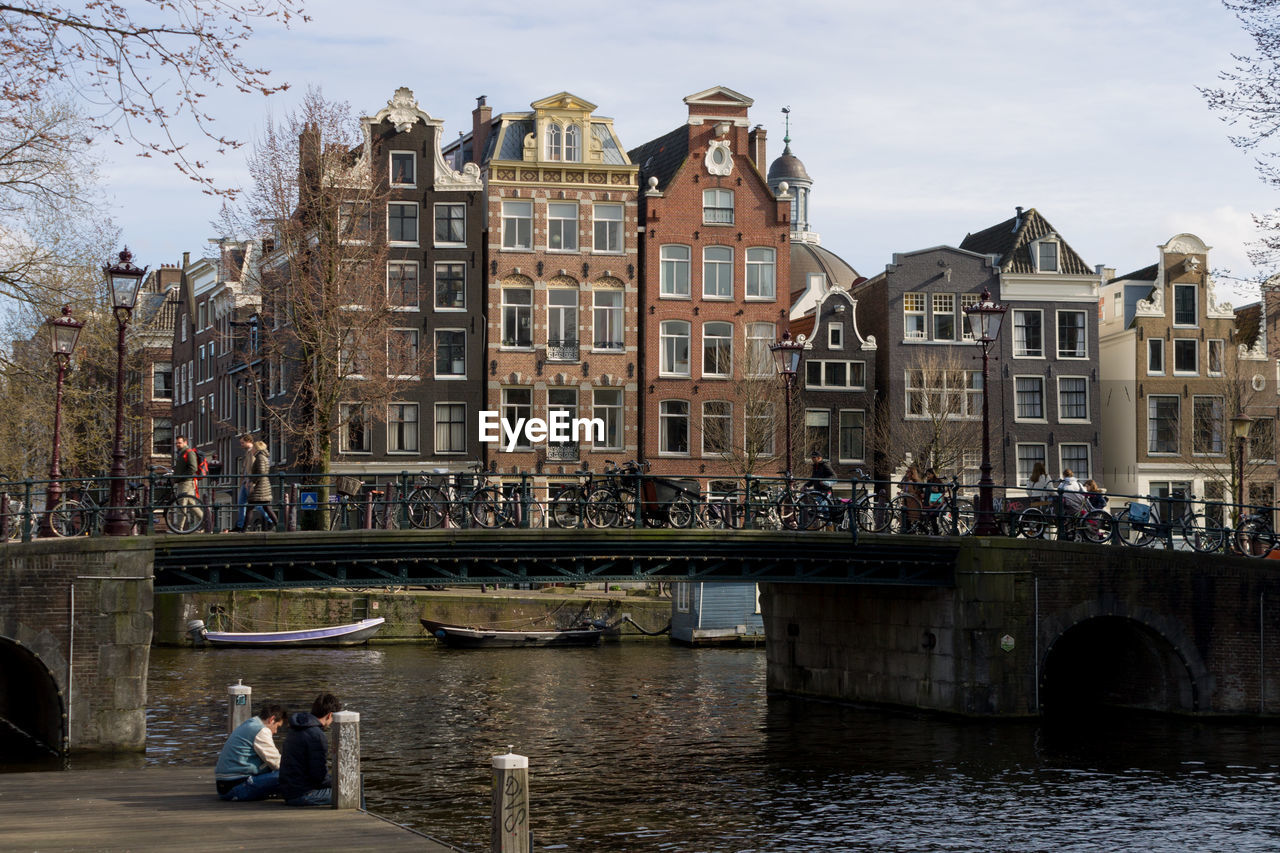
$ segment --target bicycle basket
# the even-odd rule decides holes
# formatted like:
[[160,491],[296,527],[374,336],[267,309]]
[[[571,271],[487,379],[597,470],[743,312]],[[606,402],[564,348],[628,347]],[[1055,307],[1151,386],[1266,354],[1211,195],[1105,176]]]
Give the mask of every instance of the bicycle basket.
[[340,495],[350,497],[359,495],[362,488],[362,481],[356,478],[347,476],[340,476],[336,478],[335,489]]
[[1130,503],[1128,508],[1130,520],[1137,523],[1147,523],[1150,519],[1150,506],[1145,504],[1137,503]]

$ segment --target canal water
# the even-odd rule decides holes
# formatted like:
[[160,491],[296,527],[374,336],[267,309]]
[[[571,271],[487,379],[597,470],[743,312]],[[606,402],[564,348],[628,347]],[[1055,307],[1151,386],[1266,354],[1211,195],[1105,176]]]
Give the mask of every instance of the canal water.
[[274,698],[304,709],[318,691],[331,690],[361,715],[362,754],[368,809],[477,853],[488,850],[491,755],[511,749],[529,758],[535,849],[581,853],[640,851],[775,853],[810,851],[917,851],[1280,850],[1280,727],[1139,717],[1055,723],[976,723],[848,708],[828,703],[765,697],[765,658],[761,650],[691,650],[657,642],[587,649],[453,651],[426,644],[343,650],[153,649],[150,668],[147,765],[212,764],[225,733],[226,686],[240,679],[254,688],[255,702]]

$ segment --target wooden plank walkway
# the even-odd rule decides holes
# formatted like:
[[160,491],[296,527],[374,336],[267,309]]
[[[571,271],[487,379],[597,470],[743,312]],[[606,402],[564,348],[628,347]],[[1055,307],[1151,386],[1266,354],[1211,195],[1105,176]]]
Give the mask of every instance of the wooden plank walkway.
[[450,853],[456,849],[361,811],[287,807],[277,800],[254,803],[226,803],[216,798],[212,769],[183,767],[0,774],[0,851],[206,851],[255,850],[417,851],[421,853]]

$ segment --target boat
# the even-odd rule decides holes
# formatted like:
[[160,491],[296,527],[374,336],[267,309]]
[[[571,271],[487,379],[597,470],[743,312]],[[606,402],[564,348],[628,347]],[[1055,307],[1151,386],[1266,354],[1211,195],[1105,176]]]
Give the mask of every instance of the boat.
[[241,632],[209,631],[202,620],[194,620],[188,623],[188,630],[197,644],[206,643],[213,646],[246,647],[310,647],[347,646],[365,643],[378,632],[386,620],[380,617],[367,619],[351,624],[311,629],[270,632]]
[[452,625],[420,617],[424,629],[438,640],[450,647],[471,649],[484,648],[571,647],[587,647],[599,645],[607,629],[602,622],[561,630],[505,630]]

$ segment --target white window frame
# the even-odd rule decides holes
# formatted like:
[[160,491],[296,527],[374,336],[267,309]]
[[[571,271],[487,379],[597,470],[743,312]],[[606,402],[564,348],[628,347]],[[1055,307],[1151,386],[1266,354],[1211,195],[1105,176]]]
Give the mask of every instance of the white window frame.
[[[387,330],[386,354],[387,358],[387,377],[399,380],[417,380],[421,378],[420,362],[417,361],[421,356],[421,333],[417,328],[407,327],[392,327]],[[404,334],[411,339],[414,360],[419,363],[419,370],[411,373],[391,373],[392,363],[392,337],[400,335]]]
[[[1058,309],[1055,314],[1055,346],[1058,359],[1068,360],[1083,360],[1089,357],[1088,335],[1089,327],[1088,311],[1076,309]],[[1062,320],[1069,315],[1082,315],[1084,321],[1081,325],[1082,344],[1083,352],[1079,354],[1065,354],[1062,345]]]
[[[438,312],[465,312],[467,299],[467,276],[466,263],[459,261],[436,261],[433,266],[432,297],[433,311]],[[442,268],[451,268],[453,267],[461,268],[462,273],[460,293],[462,300],[462,305],[441,305],[440,276]]]
[[[625,350],[625,291],[617,288],[598,288],[593,290],[592,307],[592,344],[591,348],[593,352],[621,352]],[[613,334],[615,325],[619,339],[615,341],[601,336],[601,316],[604,316],[605,334]],[[611,299],[616,298],[618,305],[600,305],[600,295],[609,295]]]
[[[552,200],[547,202],[547,218],[546,251],[554,253],[573,253],[578,251],[579,241],[579,227],[580,205],[575,201]],[[553,233],[558,230],[561,244],[558,248],[552,245]],[[571,219],[563,215],[568,209],[572,209],[573,214]],[[553,208],[562,208],[557,215],[553,216]],[[572,245],[566,245],[566,237],[572,240]]]
[[[684,399],[668,399],[659,401],[659,446],[658,451],[660,456],[687,457],[691,456],[691,407],[689,401]],[[672,450],[667,447],[667,425],[671,420],[684,420],[685,444],[685,450]],[[669,404],[681,404],[685,407],[683,413],[672,413],[667,411]]]
[[[506,199],[501,202],[501,250],[510,252],[519,251],[532,251],[534,243],[534,208],[533,201],[528,199]],[[527,236],[521,235],[522,225],[527,225],[528,232]]]
[[[1023,359],[1045,359],[1046,355],[1044,317],[1044,311],[1040,309],[1012,309],[1012,324],[1011,331],[1013,338],[1012,357]],[[1039,318],[1040,343],[1039,353],[1034,352],[1023,345],[1020,352],[1018,340],[1018,325],[1017,320],[1020,315],[1034,315]]]
[[[1157,337],[1149,337],[1147,340],[1147,347],[1146,370],[1147,375],[1158,376],[1168,375],[1168,368],[1166,354],[1165,339]],[[1154,350],[1158,350],[1160,354],[1160,369],[1154,371],[1151,366],[1152,360],[1151,355]]]
[[1040,459],[1047,467],[1048,463],[1047,444],[1043,442],[1017,442],[1014,449],[1015,475],[1018,483],[1023,484],[1029,482],[1031,470],[1034,468],[1034,463],[1029,470],[1025,471],[1021,469],[1022,458],[1021,449],[1025,447],[1029,448],[1040,447]]
[[731,226],[735,224],[735,197],[733,189],[711,188],[703,191],[703,216],[702,220],[704,225],[722,225]]
[[564,162],[582,162],[582,132],[580,126],[569,122],[564,129]]
[[[1044,238],[1034,242],[1034,260],[1036,271],[1040,273],[1057,273],[1061,271],[1062,263],[1062,246],[1059,240],[1052,238]],[[1054,261],[1051,268],[1044,265],[1043,249],[1050,246],[1054,247]]]
[[[465,328],[434,328],[433,333],[433,359],[436,367],[433,371],[434,378],[439,381],[457,381],[466,379],[468,370],[466,350],[467,346],[467,333]],[[463,368],[461,373],[440,373],[438,369],[439,357],[444,348],[441,343],[439,337],[441,333],[458,333],[462,335],[462,354]]]
[[[593,448],[597,450],[620,450],[624,448],[625,442],[625,430],[624,413],[625,393],[622,388],[610,387],[592,388],[592,417],[600,419],[605,423],[606,428],[604,432],[605,440],[599,443],[593,443]],[[600,403],[600,397],[601,393],[617,393],[617,403]],[[616,442],[609,442],[610,431],[608,427],[610,420],[616,420]]]
[[[410,260],[392,259],[387,261],[387,293],[388,301],[391,305],[391,310],[398,311],[417,311],[420,305],[421,273],[419,262]],[[397,303],[393,301],[391,284],[393,279],[392,274],[392,268],[412,268],[414,272],[414,279],[416,283],[414,290],[412,303]],[[397,293],[403,294],[403,288],[398,288]]]
[[[954,342],[958,338],[957,331],[956,300],[954,293],[931,293],[931,318],[930,329],[933,341]],[[944,319],[949,317],[951,322],[951,335],[945,337],[940,334],[938,324],[940,319]]]
[[[1171,324],[1176,328],[1198,328],[1199,324],[1198,286],[1190,283],[1173,283],[1170,296],[1170,314]],[[1190,290],[1192,294],[1192,309],[1194,316],[1189,322],[1185,321],[1179,322],[1177,318],[1177,295],[1182,290]]]
[[[776,371],[775,362],[770,347],[777,342],[777,327],[775,323],[761,322],[750,322],[745,325],[745,349],[744,376],[756,378],[775,376]],[[764,337],[757,334],[767,328],[768,336]]]
[[[411,150],[392,149],[388,153],[388,168],[389,186],[397,188],[416,188],[417,165],[415,152]],[[396,179],[395,162],[398,155],[403,155],[408,157],[411,172],[410,181],[400,181]]]
[[[500,348],[506,350],[532,350],[534,345],[533,312],[536,292],[533,287],[502,287],[500,295]],[[518,319],[522,314],[528,317],[528,342],[524,343],[519,342],[518,334],[520,330]],[[513,309],[515,313],[516,323],[511,335],[508,335],[507,320],[508,309]],[[508,302],[508,296],[515,293],[527,293],[529,302]]]
[[[1092,449],[1088,442],[1058,442],[1058,469],[1060,473],[1070,467],[1078,480],[1082,483],[1086,480],[1092,478]],[[1078,466],[1078,463],[1070,463],[1066,461],[1064,450],[1070,447],[1083,447],[1085,451],[1085,467],[1082,471]]]
[[[500,388],[500,415],[511,423],[516,423],[519,417],[531,418],[535,410],[534,389],[530,386],[512,386]],[[526,452],[532,449],[532,444],[529,440],[525,431],[520,430],[515,440],[516,444],[509,452]],[[527,405],[523,403],[513,405],[508,398],[513,391],[527,392],[529,401]],[[499,452],[508,452],[505,441],[499,447]],[[523,416],[517,412],[507,413],[514,409],[524,409]]]
[[[733,405],[731,401],[723,400],[707,400],[702,402],[700,409],[701,422],[700,455],[705,458],[724,458],[733,451]],[[708,447],[707,439],[709,431],[707,427],[709,418],[724,423],[725,430],[723,448],[719,450]],[[707,407],[713,405],[728,407],[727,411],[722,414],[708,415]]]
[[[623,254],[625,250],[624,224],[625,218],[625,207],[619,203],[597,203],[592,205],[593,230],[592,228],[592,254]],[[612,217],[616,212],[616,218]]]
[[[1044,375],[1017,375],[1013,376],[1014,384],[1014,420],[1018,422],[1047,423],[1048,419],[1045,379]],[[1019,385],[1024,382],[1037,383],[1039,388],[1039,406],[1041,411],[1038,417],[1021,415],[1019,411],[1019,395],[1022,391]]]
[[835,322],[830,322],[827,328],[827,349],[832,350],[843,349],[844,345],[843,327],[843,323]]
[[[1206,374],[1211,377],[1220,377],[1224,375],[1226,354],[1226,341],[1222,339],[1209,339],[1206,343]],[[1214,349],[1218,349],[1217,369],[1214,369]]]
[[[1090,419],[1090,411],[1088,377],[1075,375],[1060,375],[1056,378],[1058,395],[1057,399],[1058,421],[1062,423],[1088,423]],[[1084,417],[1069,417],[1065,414],[1066,408],[1063,403],[1063,390],[1062,385],[1064,381],[1077,381],[1083,384],[1083,392],[1085,411]]]
[[[415,247],[420,246],[421,214],[419,202],[403,201],[388,201],[386,209],[388,246]],[[391,235],[391,210],[397,207],[408,208],[414,210],[414,234],[412,240],[392,240]]]
[[[659,376],[687,378],[691,376],[691,322],[684,320],[669,319],[660,322],[660,361]],[[684,342],[684,370],[679,370],[679,342],[682,338]],[[683,333],[677,331],[682,327]]]
[[544,140],[544,152],[545,160],[552,162],[563,162],[563,128],[558,122],[548,122],[545,129]]
[[[421,442],[421,436],[420,403],[397,401],[387,404],[387,432],[386,437],[388,455],[415,455],[420,452]],[[412,420],[402,419],[393,419],[393,412],[398,410],[402,413],[412,411],[414,416]],[[411,438],[413,447],[396,447],[392,445],[402,444],[405,437]],[[399,427],[399,435],[393,442],[393,437]],[[413,427],[411,431],[407,428],[411,423]]]
[[[659,298],[668,299],[691,299],[691,246],[682,244],[665,244],[660,247],[660,289]],[[669,254],[679,254],[668,250],[683,250],[684,257],[669,257]]]
[[[1226,410],[1225,406],[1226,402],[1223,396],[1219,394],[1196,394],[1191,396],[1191,452],[1194,457],[1222,457],[1226,455],[1227,443],[1228,439],[1226,433],[1228,426],[1225,416]],[[1199,426],[1197,422],[1197,401],[1216,401],[1217,413],[1217,439],[1219,447],[1218,451],[1208,450],[1197,450],[1196,446],[1199,438]]]
[[[853,463],[865,461],[866,455],[867,436],[866,411],[862,409],[839,409],[837,416],[837,425],[836,446],[837,460],[841,463]],[[861,425],[860,429],[862,434],[861,444],[862,448],[862,454],[857,456],[846,456],[843,452],[845,448],[843,438],[845,430],[845,415],[858,415],[861,419]]]
[[777,301],[776,251],[767,247],[748,247],[745,251],[745,301],[757,301],[766,302]]
[[[466,204],[458,202],[438,202],[433,204],[433,240],[436,247],[466,246]],[[438,231],[438,224],[440,220],[441,209],[450,210],[455,208],[462,211],[461,228],[461,238],[457,240],[441,240]],[[451,225],[453,221],[453,217],[448,217],[445,221]]]
[[[344,402],[339,404],[339,453],[343,455],[368,455],[372,453],[372,430],[373,424],[365,404],[357,402]],[[363,411],[363,415],[360,419],[363,425],[362,435],[364,447],[357,449],[349,449],[351,413],[352,408]]]
[[[702,377],[712,379],[731,379],[733,375],[734,341],[736,330],[733,323],[725,321],[707,321],[702,324]],[[707,372],[708,344],[709,340],[716,342],[717,351],[726,346],[728,355],[727,372]],[[708,335],[708,328],[713,325],[727,328],[727,335],[722,334]]]
[[[903,341],[923,341],[928,340],[929,330],[927,312],[928,299],[926,293],[915,291],[903,293],[902,311],[903,315]],[[912,321],[918,321],[919,325],[918,333],[912,330]]]
[[[703,246],[702,275],[702,299],[709,301],[732,301],[734,297],[734,252],[731,246],[717,245]],[[722,274],[727,270],[728,277],[727,293],[722,291]],[[727,252],[727,260],[722,258],[712,259],[709,254],[713,252],[719,255]],[[717,288],[713,293],[709,288],[712,281],[716,282]],[[708,275],[711,270],[716,271],[714,276]]]
[[[564,347],[571,344],[580,348],[580,330],[581,324],[579,291],[575,288],[553,287],[546,290],[546,315],[547,345],[559,347]],[[564,299],[565,304],[553,304],[553,296]],[[571,323],[566,319],[566,313],[571,313],[572,317]],[[565,337],[566,333],[570,333],[573,337]],[[567,304],[571,296],[572,304]],[[559,337],[552,337],[558,333]],[[560,358],[556,360],[568,360]]]
[[[466,403],[459,401],[440,401],[433,404],[433,448],[436,455],[466,454],[467,450],[466,425]],[[461,447],[457,449],[442,449],[440,438],[440,429],[442,425],[452,431],[459,422],[451,420],[440,422],[441,407],[449,407],[451,414],[453,407],[461,407],[462,412],[461,429]],[[450,441],[447,443],[451,448],[454,442]]]
[[[809,359],[804,362],[805,372],[804,388],[814,390],[866,390],[866,362],[859,360],[835,359]],[[826,365],[832,363],[845,365],[846,384],[841,385],[827,384]],[[810,365],[818,365],[819,377],[819,383],[810,382]],[[861,383],[852,384],[850,380],[856,364],[862,379]]]
[[[1145,419],[1147,438],[1147,456],[1175,457],[1181,455],[1181,414],[1180,397],[1176,394],[1147,394],[1147,410]],[[1176,405],[1176,423],[1173,432],[1175,445],[1173,450],[1153,450],[1154,437],[1152,428],[1157,401],[1172,399]]]
[[960,309],[959,314],[959,321],[962,332],[961,339],[965,341],[974,341],[972,330],[968,321],[968,316],[965,312],[966,308],[979,302],[980,294],[972,293],[961,293],[959,296]]
[[[1173,338],[1172,342],[1173,358],[1173,376],[1199,376],[1199,341],[1195,338]],[[1178,353],[1180,349],[1193,351],[1193,360],[1193,369],[1179,369],[1178,364]]]
[[[157,361],[152,364],[151,400],[156,400],[173,401],[175,393],[175,380],[174,369],[172,361]],[[168,393],[165,397],[156,393],[156,376],[162,374],[168,374]],[[161,365],[167,366],[167,370],[159,370]]]

